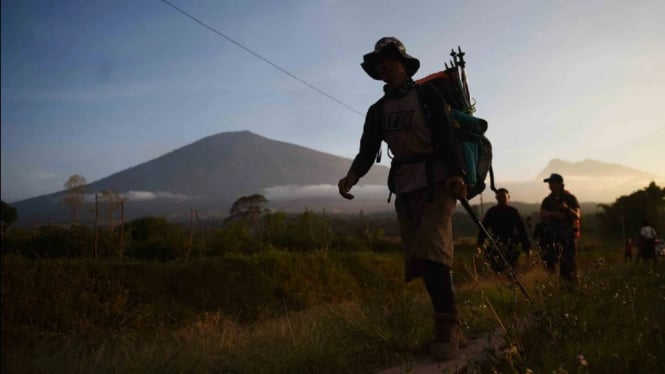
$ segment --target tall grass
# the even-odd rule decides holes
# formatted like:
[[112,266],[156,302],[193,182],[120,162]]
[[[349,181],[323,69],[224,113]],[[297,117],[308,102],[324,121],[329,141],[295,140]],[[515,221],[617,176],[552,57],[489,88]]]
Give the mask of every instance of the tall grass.
[[[230,255],[185,263],[72,259],[31,260],[14,256],[2,256],[2,372],[144,373],[149,372],[274,373],[370,373],[391,365],[413,367],[432,331],[431,306],[420,282],[402,283],[402,261],[397,253],[344,253],[321,251],[302,253],[272,250],[250,255]],[[545,273],[536,258],[523,258],[519,275],[534,302],[531,306],[506,277],[492,273],[470,247],[460,245],[454,270],[456,295],[465,332],[471,337],[483,337],[501,325],[508,331],[506,348],[493,353],[487,361],[472,364],[470,372],[663,372],[665,365],[662,316],[665,310],[665,281],[662,262],[655,268],[621,263],[619,255],[608,255],[601,247],[580,257],[580,282],[574,291],[562,287],[557,276]]]

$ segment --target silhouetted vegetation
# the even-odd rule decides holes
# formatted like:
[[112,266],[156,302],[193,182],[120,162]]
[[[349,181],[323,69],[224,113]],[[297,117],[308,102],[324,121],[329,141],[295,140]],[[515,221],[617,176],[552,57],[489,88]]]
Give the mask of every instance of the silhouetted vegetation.
[[[2,241],[2,342],[3,372],[163,372],[331,372],[369,373],[397,363],[409,368],[423,353],[422,343],[431,337],[431,309],[426,293],[417,281],[404,285],[397,226],[393,215],[331,215],[309,211],[298,214],[287,213],[262,211],[223,222],[171,222],[164,218],[144,217],[119,226],[109,225],[98,228],[98,259],[92,251],[95,230],[84,226],[46,226],[30,230],[9,227]],[[621,242],[604,240],[609,227],[584,224],[594,230],[584,232],[578,260],[580,279],[575,293],[562,289],[557,276],[545,273],[539,257],[521,258],[520,277],[535,303],[532,308],[505,277],[492,272],[483,257],[475,252],[475,229],[458,214],[455,264],[453,268],[461,318],[468,337],[483,339],[499,325],[507,329],[506,345],[482,362],[471,363],[478,372],[662,372],[665,348],[661,313],[665,306],[661,293],[665,286],[662,261],[653,267],[624,264]],[[530,321],[526,328],[517,328],[518,321]],[[121,242],[120,228],[127,234]]]
[[0,227],[2,234],[17,220],[18,216],[16,208],[10,205],[3,201],[0,201],[1,206],[0,211]]
[[648,186],[629,195],[619,197],[613,204],[602,204],[599,206],[602,210],[599,217],[606,235],[617,238],[635,238],[643,224],[644,220],[648,220],[655,229],[657,233],[665,233],[665,187],[661,188],[653,182]]

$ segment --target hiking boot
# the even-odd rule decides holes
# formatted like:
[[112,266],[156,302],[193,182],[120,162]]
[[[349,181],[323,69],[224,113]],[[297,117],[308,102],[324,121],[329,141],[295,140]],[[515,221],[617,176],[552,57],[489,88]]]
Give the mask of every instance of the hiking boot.
[[435,329],[434,340],[430,347],[430,354],[432,358],[438,361],[444,361],[453,359],[458,357],[460,347],[465,347],[467,342],[458,319],[454,315],[442,313],[437,313],[435,316]]

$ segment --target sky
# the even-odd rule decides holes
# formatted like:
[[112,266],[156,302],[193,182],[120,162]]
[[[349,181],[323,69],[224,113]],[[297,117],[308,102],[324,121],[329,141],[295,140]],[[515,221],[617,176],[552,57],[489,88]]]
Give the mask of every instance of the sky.
[[[382,95],[382,83],[368,78],[359,64],[382,36],[396,36],[421,63],[415,79],[443,69],[451,48],[461,47],[465,51],[471,96],[476,100],[476,115],[489,121],[488,137],[494,146],[494,169],[498,180],[532,180],[554,157],[574,162],[591,159],[624,165],[665,177],[665,29],[663,1],[559,1],[325,0],[169,1],[251,51],[345,104],[330,99],[158,0],[64,1],[2,0],[1,5],[1,197],[8,202],[59,191],[71,174],[83,175],[88,183],[150,160],[203,138],[220,132],[248,130],[271,139],[283,141],[348,158],[356,155],[366,109]],[[331,175],[331,185],[343,176]]]

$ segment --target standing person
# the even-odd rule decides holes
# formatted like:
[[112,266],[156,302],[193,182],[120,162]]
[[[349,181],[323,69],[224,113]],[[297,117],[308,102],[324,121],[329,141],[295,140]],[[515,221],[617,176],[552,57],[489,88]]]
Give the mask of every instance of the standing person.
[[404,45],[395,37],[383,37],[375,45],[374,50],[363,57],[362,68],[371,78],[385,82],[382,97],[368,109],[360,142],[360,148],[346,176],[338,181],[339,194],[348,199],[354,198],[349,191],[370,169],[380,148],[382,140],[386,141],[394,156],[391,165],[388,184],[391,192],[396,194],[395,207],[398,219],[405,263],[405,282],[422,277],[434,308],[435,331],[430,353],[436,360],[447,360],[457,356],[460,344],[464,344],[464,338],[457,314],[451,279],[451,269],[453,262],[453,237],[451,220],[456,204],[456,199],[466,199],[466,192],[460,158],[455,144],[446,101],[433,85],[416,85],[411,78],[419,67],[419,60],[407,54]]
[[[509,205],[510,197],[509,191],[504,188],[499,188],[496,192],[495,197],[498,204],[490,208],[485,215],[482,222],[485,227],[493,236],[498,242],[505,258],[510,266],[514,268],[517,266],[520,252],[517,248],[517,244],[521,244],[521,250],[528,254],[531,244],[519,211],[515,208]],[[485,232],[481,230],[478,235],[477,242],[477,248],[483,248],[485,241],[487,238]]]
[[650,226],[648,221],[644,219],[643,225],[640,231],[639,253],[636,257],[637,262],[641,257],[645,262],[648,260],[652,260],[654,266],[657,260],[655,250],[656,233],[654,228]]
[[630,262],[632,259],[632,253],[633,245],[632,240],[633,239],[629,238],[627,239],[626,240],[624,254],[624,258],[625,262]]
[[564,181],[562,175],[553,173],[543,181],[548,183],[551,193],[542,200],[540,211],[541,220],[548,226],[554,246],[560,248],[561,252],[559,262],[559,271],[563,280],[575,283],[576,279],[576,266],[575,259],[577,248],[577,239],[579,232],[579,222],[581,218],[580,206],[576,197],[565,189]]

